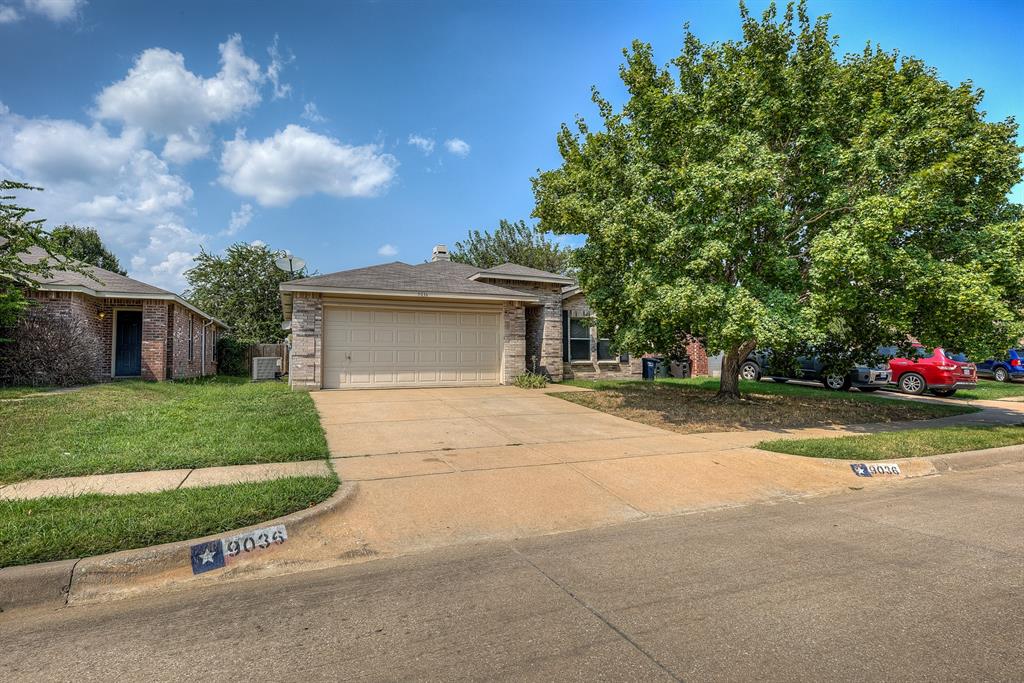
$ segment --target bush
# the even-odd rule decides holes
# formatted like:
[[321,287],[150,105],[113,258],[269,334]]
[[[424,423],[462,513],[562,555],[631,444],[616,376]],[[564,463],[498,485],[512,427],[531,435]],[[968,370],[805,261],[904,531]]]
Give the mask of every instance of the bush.
[[514,385],[520,388],[527,389],[544,388],[548,382],[546,375],[529,372],[526,372],[516,377],[513,381]]
[[247,376],[249,372],[246,361],[246,353],[248,345],[242,343],[233,337],[224,337],[219,340],[217,350],[218,374],[234,376]]
[[97,372],[103,361],[99,339],[83,319],[76,317],[29,316],[19,321],[5,336],[12,341],[0,344],[0,385],[37,386],[71,386],[95,382]]

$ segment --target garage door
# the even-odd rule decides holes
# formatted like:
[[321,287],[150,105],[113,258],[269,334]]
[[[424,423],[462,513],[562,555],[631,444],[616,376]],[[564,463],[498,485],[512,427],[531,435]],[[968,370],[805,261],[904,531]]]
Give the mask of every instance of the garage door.
[[324,322],[324,388],[352,388],[481,385],[492,385],[499,383],[501,321],[499,312],[384,309],[326,306]]

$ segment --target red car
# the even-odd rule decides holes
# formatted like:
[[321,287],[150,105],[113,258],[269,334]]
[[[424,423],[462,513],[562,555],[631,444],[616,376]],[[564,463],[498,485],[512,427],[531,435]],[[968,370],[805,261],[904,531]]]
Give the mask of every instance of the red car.
[[930,354],[923,346],[914,344],[914,353],[911,358],[896,357],[896,347],[883,347],[878,350],[879,354],[889,359],[889,367],[892,373],[891,382],[895,383],[901,392],[918,395],[928,392],[943,397],[952,396],[958,389],[977,387],[977,373],[975,365],[967,360],[962,354],[948,355],[942,348],[937,347]]

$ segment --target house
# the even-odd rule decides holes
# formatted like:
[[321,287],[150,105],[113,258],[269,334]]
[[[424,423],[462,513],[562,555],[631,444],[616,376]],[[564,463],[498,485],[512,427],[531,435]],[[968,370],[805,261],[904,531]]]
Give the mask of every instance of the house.
[[293,388],[310,390],[348,388],[505,385],[527,370],[547,374],[553,381],[576,377],[634,377],[640,374],[640,359],[616,352],[607,339],[600,339],[583,295],[572,278],[510,263],[483,269],[451,261],[444,245],[435,246],[431,260],[417,265],[395,262],[290,281],[280,285],[285,320],[291,332],[290,382]]
[[[94,332],[100,346],[99,361],[94,374],[95,381],[134,377],[150,380],[183,379],[216,373],[216,344],[218,336],[227,329],[225,324],[200,310],[177,295],[146,283],[93,266],[85,266],[84,273],[54,269],[49,278],[39,280],[37,288],[24,293],[31,303],[27,315],[39,318],[48,316],[79,317]],[[34,263],[46,258],[45,250],[33,247],[21,257],[27,262]]]

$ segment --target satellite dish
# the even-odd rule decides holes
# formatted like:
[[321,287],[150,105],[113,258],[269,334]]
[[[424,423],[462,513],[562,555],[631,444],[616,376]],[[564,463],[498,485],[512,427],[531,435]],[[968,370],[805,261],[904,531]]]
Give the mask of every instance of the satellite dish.
[[305,262],[303,259],[287,254],[283,256],[275,259],[275,266],[282,270],[294,274],[295,271],[300,270],[305,266]]

